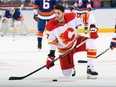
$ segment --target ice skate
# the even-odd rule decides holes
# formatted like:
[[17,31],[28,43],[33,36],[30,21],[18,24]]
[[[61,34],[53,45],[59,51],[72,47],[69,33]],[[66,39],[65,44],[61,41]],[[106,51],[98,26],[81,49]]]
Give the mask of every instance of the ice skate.
[[76,72],[75,67],[72,71],[72,76],[73,78],[76,74]]
[[97,79],[97,77],[98,73],[95,71],[94,71],[93,67],[88,66],[87,69],[87,79]]
[[41,50],[42,48],[42,44],[39,40],[38,42],[38,49]]
[[74,77],[76,74],[75,68],[70,68],[72,69],[67,69],[62,71],[64,76],[67,77]]

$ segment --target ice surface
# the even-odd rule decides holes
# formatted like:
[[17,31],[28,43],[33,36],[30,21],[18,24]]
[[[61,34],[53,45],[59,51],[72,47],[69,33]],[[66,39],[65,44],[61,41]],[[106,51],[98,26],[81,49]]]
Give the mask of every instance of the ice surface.
[[[48,70],[45,68],[26,78],[22,80],[16,81],[15,80],[9,81],[9,77],[14,76],[22,76],[26,75],[39,68],[45,65],[46,57],[47,59],[48,49],[48,45],[46,40],[46,36],[44,36],[43,41],[43,49],[39,52],[37,48],[37,44],[36,35],[34,34],[25,36],[15,35],[15,37],[12,35],[7,35],[3,37],[0,37],[0,87],[94,87],[107,86],[111,87],[112,86],[116,86],[116,52],[115,50],[113,51],[110,50],[102,55],[96,59],[95,66],[95,70],[98,71],[99,74],[97,79],[92,80],[88,80],[86,74],[86,70],[87,64],[81,64],[77,62],[80,59],[86,60],[86,53],[84,52],[75,54],[74,59],[75,62],[76,76],[72,78],[69,78],[63,77],[62,73],[60,68],[59,61],[57,61],[55,62],[55,66],[49,70]],[[113,34],[111,33],[106,33],[104,34],[100,33],[99,36],[100,37],[96,40],[98,51],[97,55],[98,54],[102,52],[108,48]],[[54,79],[56,79],[59,81],[55,82],[51,81]],[[56,55],[57,57],[57,52]]]

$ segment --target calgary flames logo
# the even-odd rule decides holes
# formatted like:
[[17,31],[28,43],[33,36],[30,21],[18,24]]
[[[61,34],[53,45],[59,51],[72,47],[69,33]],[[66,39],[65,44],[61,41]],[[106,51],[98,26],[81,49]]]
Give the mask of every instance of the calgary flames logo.
[[74,31],[72,28],[68,28],[65,32],[61,33],[60,37],[62,40],[64,44],[66,44],[74,39],[75,36]]

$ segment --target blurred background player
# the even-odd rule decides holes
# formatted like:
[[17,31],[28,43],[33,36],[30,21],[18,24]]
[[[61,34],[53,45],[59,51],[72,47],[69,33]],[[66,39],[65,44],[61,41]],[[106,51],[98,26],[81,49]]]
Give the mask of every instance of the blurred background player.
[[53,66],[54,66],[54,63],[52,61],[54,60],[55,56],[55,51],[57,47],[60,56],[61,55],[65,54],[68,51],[72,49],[80,43],[84,41],[85,40],[87,40],[85,44],[84,44],[78,48],[76,48],[76,49],[65,56],[61,58],[60,59],[60,65],[64,76],[75,76],[75,67],[73,59],[74,56],[73,55],[77,52],[86,51],[87,53],[87,69],[88,79],[91,78],[97,78],[95,77],[99,74],[94,70],[94,63],[96,56],[97,52],[96,47],[94,41],[96,41],[96,38],[98,38],[97,30],[99,29],[95,27],[97,26],[91,25],[90,28],[90,38],[79,35],[76,28],[80,23],[78,21],[77,14],[73,13],[74,12],[68,13],[64,13],[64,7],[60,5],[57,5],[55,8],[54,13],[55,11],[55,18],[52,19],[47,23],[46,28],[47,37],[50,50],[50,54],[49,52],[46,62],[46,68],[48,69]]
[[91,1],[89,0],[77,0],[77,1],[74,5],[74,7],[71,7],[71,11],[73,8],[77,8],[77,13],[80,14],[80,17],[84,16],[83,17],[84,29],[84,33],[87,34],[88,30],[88,25],[89,25],[91,24],[87,22],[90,22],[88,21],[92,19],[89,17],[91,9],[92,9],[91,5]]
[[[92,30],[91,26],[97,27],[96,26],[96,21],[94,16],[91,12],[92,8],[91,5],[91,1],[89,0],[78,0],[74,5],[74,7],[72,7],[72,11],[75,7],[77,9],[77,13],[78,21],[80,24],[80,25],[84,25],[84,32],[85,34],[92,32],[96,32],[96,29],[95,31],[93,30]],[[88,36],[90,34],[86,35]],[[84,59],[83,61],[85,61]]]
[[28,32],[26,28],[25,26],[25,28],[21,26],[23,26],[23,17],[19,8],[15,8],[11,7],[13,8],[6,9],[3,16],[4,17],[2,21],[2,27],[1,25],[2,33],[3,33],[2,36],[5,35],[10,27],[14,28],[16,31],[20,29],[21,33],[22,34],[26,35]]
[[54,11],[53,10],[55,6],[56,4],[57,6],[57,1],[55,0],[37,0],[33,1],[33,6],[34,18],[38,23],[37,22],[38,32],[37,34],[38,38],[37,36],[38,45],[38,49],[42,49],[42,43],[43,33],[45,28],[46,22],[53,18],[54,18],[55,14],[54,16]]
[[110,43],[110,46],[112,50],[115,48],[116,48],[116,20],[115,18],[115,23],[114,36],[113,35],[112,39]]

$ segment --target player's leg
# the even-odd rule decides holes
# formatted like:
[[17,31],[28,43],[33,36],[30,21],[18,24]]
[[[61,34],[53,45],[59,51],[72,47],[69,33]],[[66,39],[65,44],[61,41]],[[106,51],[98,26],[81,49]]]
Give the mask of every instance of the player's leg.
[[67,55],[61,58],[60,59],[60,64],[62,71],[63,75],[66,76],[75,76],[76,72],[74,66],[73,56],[74,52],[72,52]]
[[98,38],[97,30],[98,32],[98,30],[95,25],[96,21],[95,20],[94,15],[90,14],[88,17],[88,22],[90,26],[90,34],[89,34],[91,39],[88,39],[86,43],[87,53],[87,59],[88,57],[87,64],[88,62],[87,70],[87,74],[88,74],[87,78],[89,79],[93,78],[97,78],[98,72],[97,73],[94,69],[94,63],[96,56],[97,52],[95,44],[97,43],[95,43],[96,39],[97,38]]
[[[64,76],[75,76],[76,72],[75,70],[73,57],[74,53],[78,52],[79,51],[86,51],[86,47],[84,43],[83,45],[79,47],[67,55],[60,59],[60,63],[62,71]],[[77,45],[81,43],[82,42],[88,38],[86,37],[83,36],[83,37],[79,35],[78,38],[79,41],[77,41]]]
[[11,20],[12,22],[11,23],[11,27],[16,31],[14,32],[19,33],[19,26],[20,28],[19,24],[21,23],[15,20]]
[[97,40],[93,39],[88,39],[86,43],[87,53],[87,59],[88,57],[87,61],[88,65],[87,63],[87,74],[88,74],[87,78],[89,79],[93,78],[91,79],[96,79],[98,74],[99,73],[95,71],[94,68],[94,63],[96,56],[97,52],[95,44],[95,41]]
[[97,50],[96,52],[96,47],[94,41],[95,43],[95,39],[90,39],[87,37],[82,36],[78,36],[78,38],[77,45],[83,41],[87,39],[88,39],[86,42],[86,44],[84,44],[75,50],[75,52],[77,52],[86,51],[87,53],[87,64],[88,62],[87,67],[87,71],[88,77],[86,78],[97,78],[95,77],[99,74],[95,71],[94,70],[94,63],[96,56]]
[[9,26],[14,27],[15,21],[15,19],[11,18],[10,19],[10,23],[11,25]]
[[83,18],[84,28],[84,33],[87,34],[88,32],[88,23],[89,15],[91,14],[87,13],[85,14],[83,14]]
[[[86,45],[87,50],[88,64],[87,69],[88,79],[91,78],[98,78],[96,77],[98,74],[94,69],[94,62],[96,58],[97,51],[96,44],[96,40],[98,37],[98,28],[94,25],[96,24],[90,24],[90,29],[89,36],[90,34],[90,39],[87,40]],[[93,22],[91,19],[91,22],[95,23],[94,19]]]
[[8,19],[4,18],[3,20],[2,18],[2,25],[0,29],[1,29],[1,36],[4,36],[7,32],[9,28],[9,23]]
[[37,38],[38,44],[38,49],[42,49],[42,43],[43,33],[45,28],[46,20],[43,20],[38,18],[38,26],[37,24],[38,28]]
[[18,33],[17,29],[18,30],[21,32],[21,35],[25,35],[24,36],[28,34],[28,30],[26,26],[23,22],[24,21],[15,21],[15,28]]

